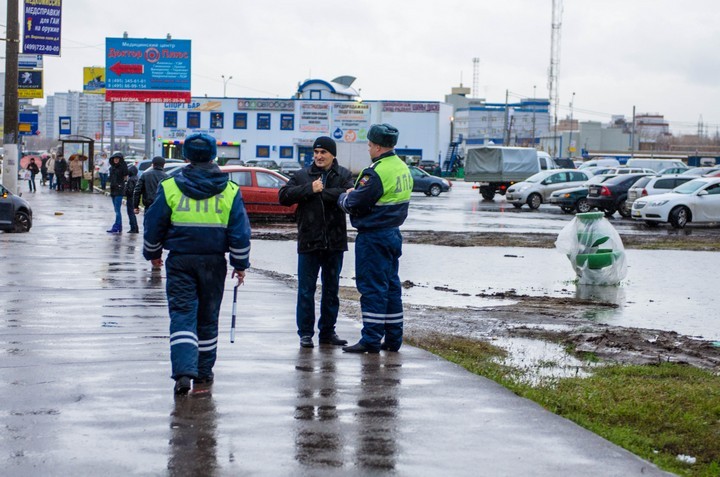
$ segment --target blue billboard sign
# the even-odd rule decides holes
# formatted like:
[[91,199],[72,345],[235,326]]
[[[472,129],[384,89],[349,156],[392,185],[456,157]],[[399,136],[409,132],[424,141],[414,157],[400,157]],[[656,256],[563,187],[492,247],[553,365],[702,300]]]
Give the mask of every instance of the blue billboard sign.
[[18,129],[19,135],[23,136],[27,136],[34,135],[38,134],[38,116],[39,116],[37,112],[19,112]]
[[106,73],[105,77],[106,101],[129,102],[191,102],[191,40],[106,38]]
[[24,0],[23,19],[23,45],[22,52],[26,54],[52,55],[60,56],[61,34],[61,8],[62,0]]
[[59,119],[59,134],[62,135],[67,135],[71,134],[71,117],[69,116],[60,116]]

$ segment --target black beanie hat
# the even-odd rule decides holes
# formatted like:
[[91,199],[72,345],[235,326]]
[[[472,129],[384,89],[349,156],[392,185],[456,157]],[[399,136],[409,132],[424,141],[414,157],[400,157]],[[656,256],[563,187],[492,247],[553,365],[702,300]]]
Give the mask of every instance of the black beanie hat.
[[317,148],[321,148],[327,150],[334,158],[336,155],[336,145],[335,141],[331,138],[326,136],[322,136],[317,138],[314,142],[313,146],[313,150]]
[[157,167],[161,169],[164,167],[166,161],[165,160],[162,156],[157,156],[153,157],[152,162],[153,167]]
[[368,140],[382,147],[393,148],[397,144],[399,133],[398,129],[389,124],[384,123],[382,124],[376,124],[372,125],[367,135]]

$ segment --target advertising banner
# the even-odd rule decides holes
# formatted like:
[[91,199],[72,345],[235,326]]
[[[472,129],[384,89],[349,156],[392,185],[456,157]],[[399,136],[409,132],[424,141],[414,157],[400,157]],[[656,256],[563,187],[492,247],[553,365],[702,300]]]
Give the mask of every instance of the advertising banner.
[[18,69],[18,98],[23,99],[44,98],[43,87],[43,70],[32,70]]
[[300,113],[299,130],[303,132],[322,133],[328,134],[330,128],[330,104],[326,102],[320,102],[316,103],[310,102],[304,102],[300,104]]
[[19,135],[24,136],[36,135],[39,134],[38,129],[38,116],[39,116],[37,112],[20,112],[19,114],[18,131]]
[[401,112],[418,113],[435,112],[439,111],[439,103],[435,102],[431,103],[415,102],[383,102],[383,112]]
[[106,39],[106,101],[119,102],[161,102],[165,103],[178,102],[186,103],[191,101],[191,40],[185,40],[107,38]]
[[367,132],[370,126],[370,108],[368,104],[347,102],[349,103],[333,103],[333,136],[336,141],[349,142],[365,141]]
[[83,67],[83,92],[87,94],[105,94],[105,76],[106,72],[104,67]]
[[22,52],[26,54],[32,54],[60,56],[61,32],[61,0],[24,0],[23,15],[23,45]]
[[[114,120],[115,134],[116,136],[125,137],[134,137],[134,121],[120,120]],[[108,121],[104,121],[104,131],[109,134],[111,130],[111,121],[107,120]]]

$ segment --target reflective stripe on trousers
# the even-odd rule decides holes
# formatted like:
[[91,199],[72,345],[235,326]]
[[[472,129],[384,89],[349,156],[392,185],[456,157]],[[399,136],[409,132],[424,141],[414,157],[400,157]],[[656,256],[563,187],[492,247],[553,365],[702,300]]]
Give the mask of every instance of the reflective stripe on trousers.
[[360,300],[363,318],[363,323],[361,343],[373,349],[379,349],[382,339],[392,348],[399,348],[402,342],[403,326],[402,289],[398,273],[399,269],[399,259],[402,254],[402,237],[398,228],[384,229],[358,232],[355,244],[356,272],[356,284],[361,296]]

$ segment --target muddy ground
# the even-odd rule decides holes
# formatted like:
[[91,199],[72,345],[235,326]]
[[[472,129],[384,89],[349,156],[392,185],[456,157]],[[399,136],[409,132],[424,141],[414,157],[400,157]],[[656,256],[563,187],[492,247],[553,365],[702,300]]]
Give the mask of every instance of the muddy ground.
[[[518,337],[549,341],[560,344],[580,357],[591,357],[607,363],[643,364],[666,362],[684,363],[720,373],[720,345],[716,342],[705,341],[671,332],[658,330],[619,327],[589,322],[582,315],[590,308],[618,306],[613,304],[567,297],[542,297],[519,295],[512,290],[477,296],[507,299],[510,305],[473,309],[406,305],[405,332],[409,335],[421,335],[427,333],[442,333],[489,340]],[[452,233],[451,232],[403,232],[404,242],[460,247],[477,246],[528,247],[553,248],[557,234]],[[660,249],[720,251],[720,242],[715,234],[681,233],[622,236],[624,247],[634,249]],[[358,292],[352,288],[342,288],[341,293],[341,313],[347,316],[360,317]],[[288,226],[287,230],[253,230],[253,239],[276,240],[296,240],[295,230]],[[274,275],[294,285],[294,277]],[[407,288],[417,286],[407,280],[403,285]],[[441,291],[456,293],[450,289]]]

